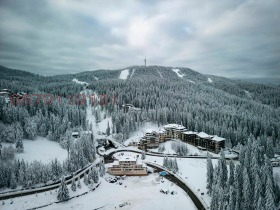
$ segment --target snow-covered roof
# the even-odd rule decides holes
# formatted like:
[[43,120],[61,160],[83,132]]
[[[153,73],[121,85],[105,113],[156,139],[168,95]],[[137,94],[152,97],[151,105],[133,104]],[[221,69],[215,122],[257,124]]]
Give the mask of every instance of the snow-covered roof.
[[72,135],[79,135],[79,132],[72,132]]
[[197,134],[197,132],[191,131],[187,131],[182,133],[186,134]]
[[148,129],[147,128],[146,133],[150,133],[157,132],[153,129]]
[[174,129],[185,129],[185,127],[181,125],[177,124],[168,124],[163,127],[166,129],[171,129],[169,128]]
[[[92,134],[92,131],[83,131],[83,133],[88,134]],[[77,131],[76,133],[78,133]]]
[[164,129],[160,129],[158,133],[164,133],[166,131]]
[[212,139],[212,140],[220,142],[218,141],[222,141],[226,139],[225,138],[220,137],[216,135],[214,135]]
[[214,136],[209,135],[204,132],[201,132],[196,135],[199,136],[201,138],[209,138],[209,139],[213,137]]
[[121,157],[120,156],[119,161],[136,161],[136,159],[132,157]]
[[126,107],[135,107],[131,104],[124,104],[121,106]]

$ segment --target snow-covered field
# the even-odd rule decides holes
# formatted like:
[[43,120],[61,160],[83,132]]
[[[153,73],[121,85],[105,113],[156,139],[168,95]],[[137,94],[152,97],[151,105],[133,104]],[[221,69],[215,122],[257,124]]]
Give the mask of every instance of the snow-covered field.
[[123,70],[122,70],[120,74],[119,79],[121,79],[126,80],[129,74],[129,70],[127,69]]
[[209,78],[206,80],[210,83],[212,83],[213,82],[211,78]]
[[[35,160],[40,161],[43,163],[48,163],[57,158],[57,160],[62,162],[63,161],[67,158],[67,151],[60,146],[59,143],[52,141],[46,139],[46,138],[42,137],[38,137],[34,140],[30,140],[24,139],[23,142],[24,148],[24,152],[22,153],[16,153],[16,158],[20,160],[23,159],[28,162],[31,162]],[[9,144],[3,144],[3,146],[7,146]],[[15,146],[14,143],[13,146]]]
[[[149,210],[159,209],[164,210],[180,210],[185,209],[192,210],[197,209],[187,194],[177,186],[165,179],[163,183],[157,180],[159,174],[151,174],[151,175],[140,177],[127,177],[121,181],[123,185],[119,185],[119,182],[113,183],[109,183],[104,179],[100,177],[101,184],[95,191],[91,191],[87,194],[70,200],[66,202],[55,204],[57,192],[53,191],[44,193],[39,193],[36,195],[30,195],[12,199],[14,204],[10,204],[10,200],[6,200],[4,205],[1,206],[1,210],[24,209],[33,208],[52,203],[52,205],[42,208],[43,209],[53,210],[68,209],[73,209],[86,210],[99,208],[105,210],[120,209],[129,210],[127,209],[140,210],[144,209]],[[84,185],[83,180],[81,180],[82,188],[74,192],[68,187],[70,193],[70,197],[75,195],[79,195],[89,190],[87,186]],[[178,194],[173,195],[169,194],[162,194],[159,189],[167,189],[170,191],[174,191]],[[126,204],[122,207],[118,206],[121,204]]]

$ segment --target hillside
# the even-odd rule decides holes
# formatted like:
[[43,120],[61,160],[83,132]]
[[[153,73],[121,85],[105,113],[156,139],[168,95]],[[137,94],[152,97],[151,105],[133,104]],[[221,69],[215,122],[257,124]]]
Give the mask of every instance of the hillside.
[[[123,132],[126,138],[138,127],[145,121],[150,121],[162,124],[175,122],[184,124],[188,129],[201,131],[222,136],[230,140],[228,145],[235,145],[238,143],[245,143],[249,135],[251,134],[264,140],[269,136],[273,141],[274,146],[279,141],[280,115],[279,107],[280,105],[280,87],[237,81],[212,75],[203,75],[188,68],[174,67],[152,66],[145,67],[143,66],[134,66],[117,70],[101,70],[89,71],[76,74],[60,75],[48,77],[41,76],[26,72],[17,70],[13,70],[3,67],[0,68],[0,72],[2,76],[0,82],[0,88],[9,88],[14,91],[23,91],[29,93],[43,92],[44,93],[50,93],[66,97],[70,95],[78,94],[84,87],[72,81],[75,79],[89,83],[88,88],[93,90],[99,94],[106,94],[108,102],[105,108],[112,117],[114,126],[113,130],[117,133]],[[130,103],[142,109],[139,113],[123,113],[122,105],[126,103]],[[113,101],[113,97],[117,97],[117,101]],[[114,103],[118,106],[114,108]]]

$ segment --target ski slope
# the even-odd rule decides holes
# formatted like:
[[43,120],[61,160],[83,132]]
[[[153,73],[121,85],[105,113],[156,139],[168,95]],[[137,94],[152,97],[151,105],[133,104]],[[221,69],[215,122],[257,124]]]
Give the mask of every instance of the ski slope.
[[176,73],[178,77],[182,78],[182,77],[186,75],[182,74],[180,70],[178,69],[172,69],[172,71]]
[[129,74],[129,70],[127,69],[123,70],[122,70],[120,74],[119,79],[126,80]]

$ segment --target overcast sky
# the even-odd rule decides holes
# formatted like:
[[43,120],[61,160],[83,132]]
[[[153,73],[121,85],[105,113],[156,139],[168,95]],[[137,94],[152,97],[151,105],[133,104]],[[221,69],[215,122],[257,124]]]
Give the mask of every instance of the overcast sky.
[[151,0],[128,1],[114,0],[110,1],[104,0],[87,1],[51,0],[47,1],[41,0],[0,0],[0,65],[29,71],[45,75],[73,73],[89,70],[102,69],[119,69],[134,65],[143,65],[146,55],[148,65],[159,65],[179,67],[189,67],[199,72],[228,77],[280,77],[280,0],[259,0],[255,1],[237,0],[232,1],[210,0],[155,1]]

